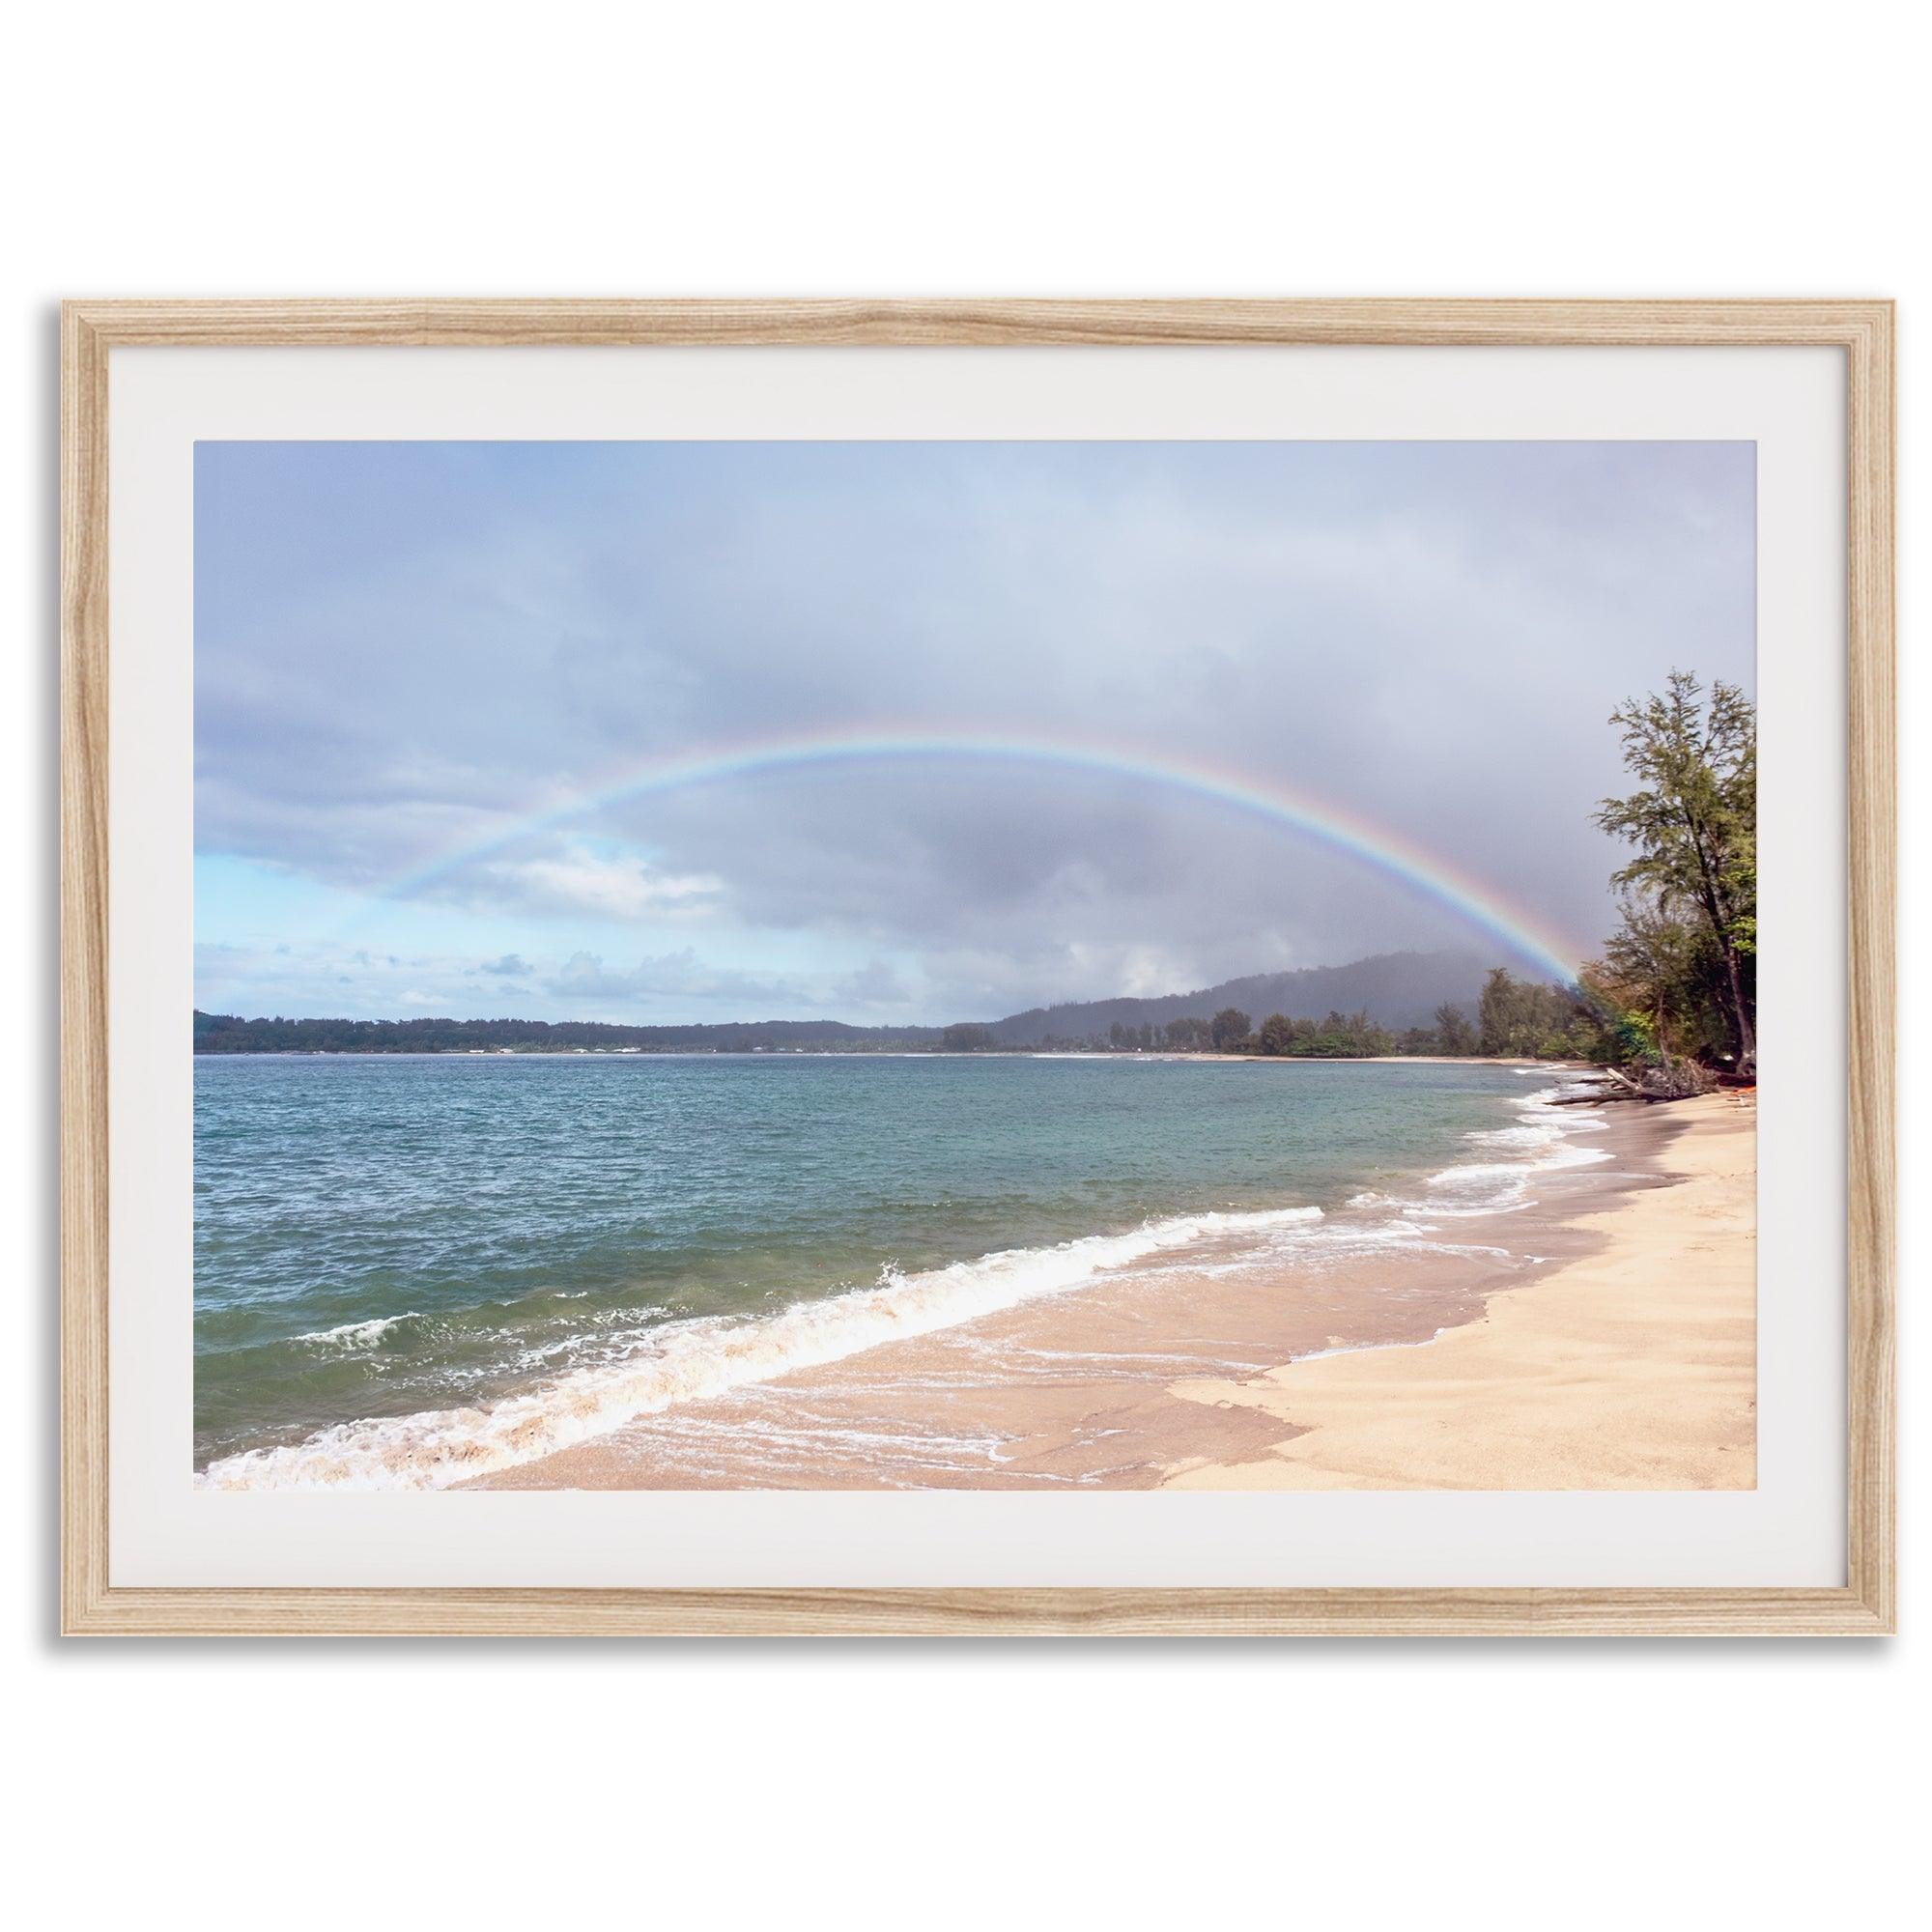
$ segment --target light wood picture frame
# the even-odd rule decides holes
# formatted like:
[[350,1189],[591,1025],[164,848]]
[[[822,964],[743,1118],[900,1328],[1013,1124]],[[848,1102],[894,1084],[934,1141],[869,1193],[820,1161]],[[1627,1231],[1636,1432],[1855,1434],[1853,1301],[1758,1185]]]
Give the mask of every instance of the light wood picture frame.
[[[71,1634],[600,1634],[1857,1635],[1894,1630],[1894,902],[1893,309],[1888,300],[1175,300],[77,299],[64,305],[62,377],[62,1629]],[[1818,347],[1842,353],[1845,384],[1849,888],[1846,1293],[1846,1582],[1838,1588],[986,1589],[156,1588],[115,1585],[108,1571],[108,698],[109,360],[120,348],[688,345],[1133,345],[1236,344]]]

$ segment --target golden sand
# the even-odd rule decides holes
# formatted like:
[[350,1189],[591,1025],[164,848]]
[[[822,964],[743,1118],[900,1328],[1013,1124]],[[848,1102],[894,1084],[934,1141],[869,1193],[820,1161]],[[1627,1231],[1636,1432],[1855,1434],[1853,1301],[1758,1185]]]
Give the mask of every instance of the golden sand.
[[1602,1249],[1541,1279],[1492,1294],[1483,1316],[1426,1344],[1307,1358],[1240,1381],[1191,1380],[1174,1384],[1174,1394],[1209,1406],[1261,1411],[1284,1429],[1284,1439],[1250,1461],[1190,1461],[1168,1475],[1165,1487],[1201,1489],[1746,1490],[1755,1487],[1755,1139],[1752,1096],[1724,1094],[1672,1105],[1666,1118],[1683,1128],[1661,1151],[1660,1164],[1679,1184],[1623,1196],[1608,1212],[1581,1217],[1605,1237]]

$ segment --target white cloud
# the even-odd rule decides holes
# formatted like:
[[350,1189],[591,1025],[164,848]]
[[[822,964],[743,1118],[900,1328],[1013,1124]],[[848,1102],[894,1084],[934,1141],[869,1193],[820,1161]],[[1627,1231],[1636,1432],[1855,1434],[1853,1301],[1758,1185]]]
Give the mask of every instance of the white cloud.
[[502,889],[502,896],[524,906],[625,919],[659,918],[703,911],[723,892],[723,881],[711,874],[660,872],[639,858],[601,855],[580,845],[558,857],[492,864],[486,874]]

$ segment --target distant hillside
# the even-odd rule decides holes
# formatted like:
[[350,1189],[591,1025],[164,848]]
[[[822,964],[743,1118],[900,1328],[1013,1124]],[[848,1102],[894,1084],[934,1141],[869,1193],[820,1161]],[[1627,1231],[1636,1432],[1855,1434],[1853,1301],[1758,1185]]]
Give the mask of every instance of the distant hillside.
[[1393,1030],[1431,1025],[1436,1008],[1446,1002],[1462,1007],[1473,1019],[1484,979],[1492,961],[1462,952],[1401,952],[1374,956],[1344,965],[1244,977],[1191,992],[1149,998],[1122,998],[1034,1009],[992,1023],[994,1038],[1000,1045],[1038,1045],[1049,1039],[1075,1040],[1106,1036],[1114,1023],[1136,1028],[1185,1017],[1207,1019],[1229,1006],[1246,1011],[1257,1026],[1269,1014],[1320,1019],[1332,1010],[1350,1014],[1365,1009],[1372,1020]]
[[809,1047],[854,1051],[905,1049],[938,1044],[940,1028],[864,1029],[834,1021],[780,1021],[671,1026],[635,1026],[590,1022],[549,1023],[523,1019],[468,1020],[418,1018],[397,1021],[333,1019],[239,1018],[195,1010],[194,1050],[198,1053],[318,1052],[402,1053],[527,1050],[744,1051]]
[[1209,1019],[1226,1007],[1239,1008],[1257,1027],[1270,1014],[1317,1021],[1330,1012],[1366,1012],[1372,1022],[1394,1031],[1431,1025],[1437,1007],[1448,1001],[1474,1016],[1489,962],[1472,952],[1387,953],[1338,966],[1245,977],[1190,992],[1149,998],[1121,998],[1033,1009],[991,1023],[959,1028],[951,1041],[940,1027],[871,1028],[824,1019],[653,1026],[509,1019],[415,1018],[393,1021],[255,1018],[194,1012],[194,1048],[197,1053],[295,1052],[410,1053],[510,1050],[677,1052],[775,1050],[899,1051],[953,1045],[1037,1046],[1051,1041],[1105,1044],[1115,1024],[1136,1029],[1182,1018]]

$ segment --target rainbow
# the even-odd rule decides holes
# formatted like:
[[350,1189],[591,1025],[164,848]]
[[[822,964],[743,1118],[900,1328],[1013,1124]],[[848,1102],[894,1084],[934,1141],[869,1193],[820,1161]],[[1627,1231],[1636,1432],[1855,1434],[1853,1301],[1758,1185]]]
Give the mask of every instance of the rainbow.
[[1300,834],[1363,864],[1478,929],[1560,984],[1576,980],[1576,956],[1561,937],[1508,902],[1491,886],[1412,842],[1352,811],[1305,797],[1287,787],[1181,759],[1068,741],[911,731],[885,734],[800,736],[702,752],[658,762],[528,813],[510,826],[442,854],[386,886],[382,898],[404,898],[527,839],[599,811],[648,796],[755,775],[854,764],[912,761],[1041,765],[1170,788]]

